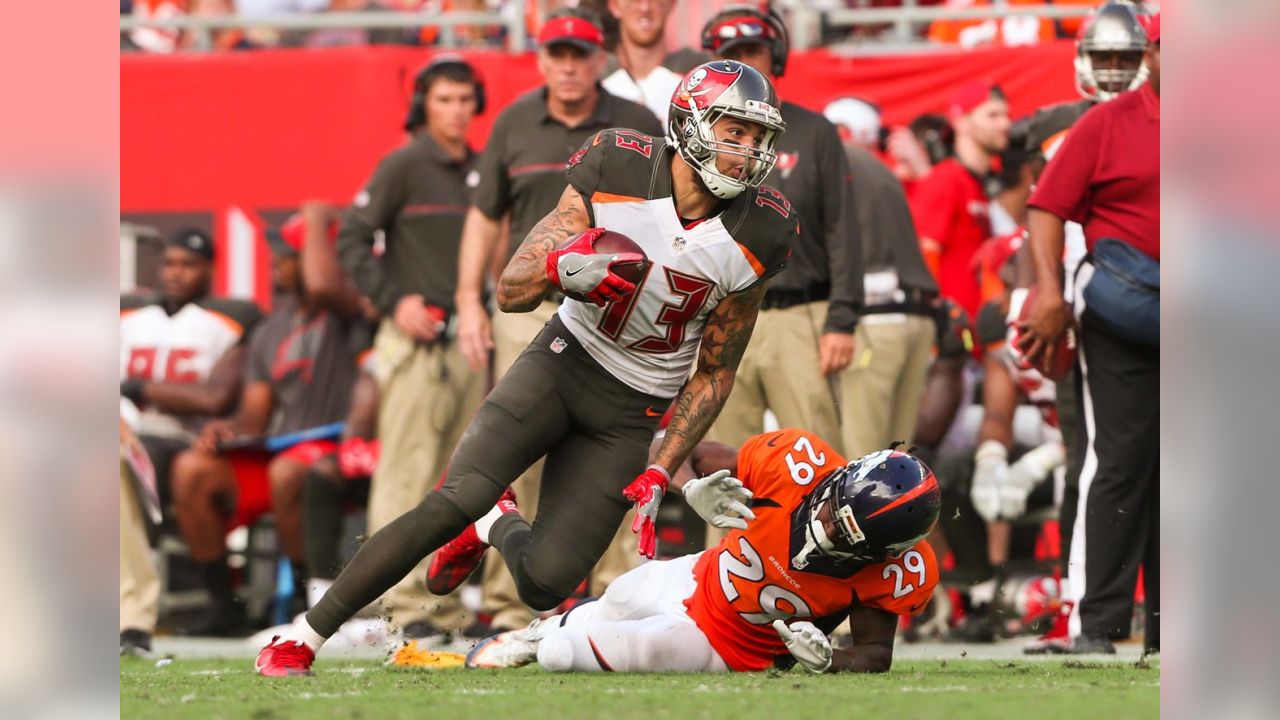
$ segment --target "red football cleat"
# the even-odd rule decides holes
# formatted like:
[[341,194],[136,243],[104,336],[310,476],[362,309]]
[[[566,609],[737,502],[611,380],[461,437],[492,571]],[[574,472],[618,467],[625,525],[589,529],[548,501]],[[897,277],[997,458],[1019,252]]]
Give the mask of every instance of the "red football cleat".
[[1029,655],[1054,654],[1063,654],[1069,651],[1072,643],[1069,633],[1069,621],[1073,605],[1071,601],[1064,601],[1061,607],[1052,627],[1038,639],[1024,646],[1023,653]]
[[[481,563],[485,553],[490,546],[479,538],[474,522],[466,527],[462,533],[436,551],[427,572],[426,588],[435,595],[447,595],[461,585]],[[497,501],[496,506],[502,513],[519,513],[514,494],[508,487]]]
[[280,641],[280,636],[274,636],[269,644],[261,650],[255,662],[255,671],[261,675],[271,677],[309,676],[313,674],[310,669],[315,657],[314,652],[302,641]]

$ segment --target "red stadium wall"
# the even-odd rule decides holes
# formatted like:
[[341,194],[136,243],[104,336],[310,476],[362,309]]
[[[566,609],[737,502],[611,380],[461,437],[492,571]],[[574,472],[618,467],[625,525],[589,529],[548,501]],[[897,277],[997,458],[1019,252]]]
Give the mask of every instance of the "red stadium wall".
[[[241,255],[247,246],[243,239],[307,197],[343,203],[354,194],[380,156],[403,140],[401,128],[413,72],[431,55],[429,50],[387,47],[176,55],[170,56],[130,55],[121,57],[121,213],[167,230],[177,222],[206,224],[217,232],[220,246],[227,247],[229,227],[241,227]],[[820,50],[793,55],[779,91],[787,98],[818,111],[833,97],[853,93],[883,106],[887,124],[903,124],[922,112],[943,110],[955,85],[981,76],[1001,83],[1008,92],[1015,118],[1044,104],[1074,98],[1071,64],[1072,44],[1065,42],[1030,47],[878,58],[842,58]],[[474,144],[482,146],[496,112],[515,96],[539,83],[533,56],[490,52],[469,53],[486,80],[491,110],[473,127]],[[219,268],[220,291],[262,297],[265,254],[258,248],[253,258],[223,259]]]

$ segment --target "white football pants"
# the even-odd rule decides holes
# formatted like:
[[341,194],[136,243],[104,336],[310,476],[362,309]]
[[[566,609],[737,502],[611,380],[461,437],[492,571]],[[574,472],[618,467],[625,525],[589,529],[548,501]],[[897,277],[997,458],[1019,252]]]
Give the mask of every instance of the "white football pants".
[[700,553],[665,561],[648,562],[626,573],[613,582],[599,600],[582,604],[563,615],[548,618],[545,622],[553,625],[540,643],[537,656],[539,663],[549,671],[616,672],[725,672],[729,669],[701,631],[687,615],[683,601],[697,589],[692,570]]

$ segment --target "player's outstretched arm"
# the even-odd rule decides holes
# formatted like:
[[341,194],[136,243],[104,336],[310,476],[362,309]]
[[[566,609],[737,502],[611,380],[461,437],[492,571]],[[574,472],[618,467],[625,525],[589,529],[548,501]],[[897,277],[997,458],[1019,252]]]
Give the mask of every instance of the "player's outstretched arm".
[[733,386],[736,371],[753,331],[766,284],[761,282],[751,288],[726,296],[707,317],[700,348],[698,367],[677,396],[674,412],[660,447],[648,469],[623,490],[623,496],[635,503],[636,514],[631,530],[639,535],[638,552],[652,560],[656,549],[655,520],[662,498],[672,479],[708,430],[723,406]]
[[849,621],[854,644],[850,647],[837,650],[833,653],[831,671],[839,671],[875,673],[886,672],[891,668],[895,630],[898,623],[898,616],[880,609],[858,606],[851,611]]
[[746,290],[726,296],[708,315],[701,342],[697,369],[678,394],[674,413],[654,462],[673,474],[703,438],[724,405],[733,386],[737,369],[753,333],[766,285],[763,281]]
[[497,287],[497,300],[502,312],[528,312],[536,308],[553,288],[547,276],[546,259],[549,253],[570,238],[589,229],[590,220],[583,197],[571,186],[566,186],[557,206],[531,229],[502,273]]

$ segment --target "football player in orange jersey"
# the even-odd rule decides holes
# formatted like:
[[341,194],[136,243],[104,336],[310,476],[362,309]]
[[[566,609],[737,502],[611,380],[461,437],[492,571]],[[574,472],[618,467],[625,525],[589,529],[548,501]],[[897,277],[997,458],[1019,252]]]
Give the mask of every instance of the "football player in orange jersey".
[[[939,578],[936,559],[925,538],[937,522],[941,498],[936,478],[926,465],[906,452],[888,448],[847,463],[827,442],[800,430],[786,429],[749,438],[736,456],[729,447],[704,441],[696,450],[691,464],[697,473],[710,473],[681,485],[686,500],[704,517],[733,512],[742,520],[718,546],[698,554],[643,565],[615,581],[598,601],[581,604],[568,612],[484,640],[468,654],[468,667],[516,667],[536,661],[551,671],[755,671],[798,662],[811,671],[884,672],[890,668],[897,618],[922,610]],[[848,617],[855,645],[834,652],[826,634]]]

